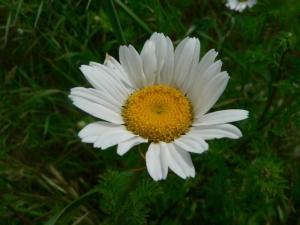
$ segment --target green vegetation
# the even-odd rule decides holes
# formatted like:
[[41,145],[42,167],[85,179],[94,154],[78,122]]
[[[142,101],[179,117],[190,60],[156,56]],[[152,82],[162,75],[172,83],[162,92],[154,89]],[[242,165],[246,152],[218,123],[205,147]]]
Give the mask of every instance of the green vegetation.
[[118,60],[119,45],[102,1],[96,1],[0,0],[0,198],[0,224],[82,224],[86,225],[107,224],[254,224],[300,224],[300,216],[300,103],[298,99],[300,92],[300,20],[300,2],[296,0],[259,0],[255,6],[240,13],[228,9],[221,0],[180,1],[176,0],[141,0],[115,1],[114,5],[121,24],[126,42],[140,51],[144,43],[150,36],[152,31],[162,32],[173,40],[175,45],[186,36],[197,37],[201,43],[201,56],[214,47],[219,53],[218,57],[223,63],[223,70],[227,70],[231,78],[226,90],[212,110],[233,109],[245,109],[251,113],[248,119],[234,124],[242,130],[243,137],[237,140],[223,139],[208,141],[210,149],[202,155],[191,154],[197,172],[195,178],[184,180],[170,172],[166,181],[156,182],[151,179],[145,169],[137,185],[124,202],[122,194],[132,174],[140,154],[136,147],[121,157],[117,154],[115,146],[103,151],[81,142],[77,135],[84,125],[97,120],[75,107],[68,98],[70,89],[77,86],[91,87],[77,67],[90,61],[102,63],[107,52]]

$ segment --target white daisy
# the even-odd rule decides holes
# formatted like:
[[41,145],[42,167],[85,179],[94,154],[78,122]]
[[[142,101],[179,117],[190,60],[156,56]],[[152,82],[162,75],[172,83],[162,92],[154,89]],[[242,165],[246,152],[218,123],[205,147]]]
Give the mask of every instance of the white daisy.
[[228,3],[227,1],[226,6],[232,10],[235,10],[241,12],[248,6],[250,8],[252,8],[257,2],[257,0],[228,0]]
[[144,46],[140,55],[131,45],[119,47],[119,55],[121,64],[108,54],[103,66],[92,61],[89,66],[83,64],[80,68],[86,78],[94,88],[88,88],[78,87],[71,89],[70,97],[74,105],[95,117],[106,121],[100,121],[89,124],[80,131],[79,136],[86,143],[93,143],[95,148],[105,149],[118,144],[117,153],[123,155],[134,146],[143,143],[149,143],[149,147],[146,153],[146,163],[149,174],[155,180],[167,179],[168,167],[181,178],[195,177],[195,170],[189,152],[202,153],[208,149],[208,145],[205,140],[224,137],[236,139],[243,135],[237,127],[227,123],[248,118],[248,111],[235,109],[231,110],[225,110],[206,114],[219,98],[226,86],[229,79],[227,72],[221,72],[222,61],[215,61],[217,53],[214,49],[205,54],[199,64],[200,44],[199,39],[186,37],[178,46],[174,52],[172,41],[162,34],[154,33]]

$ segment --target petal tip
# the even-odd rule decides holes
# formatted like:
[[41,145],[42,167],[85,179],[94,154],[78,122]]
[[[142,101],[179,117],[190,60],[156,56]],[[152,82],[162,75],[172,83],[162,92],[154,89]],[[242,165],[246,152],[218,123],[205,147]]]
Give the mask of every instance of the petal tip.
[[104,65],[107,65],[108,61],[112,58],[111,57],[107,52],[106,55],[106,59],[105,57]]

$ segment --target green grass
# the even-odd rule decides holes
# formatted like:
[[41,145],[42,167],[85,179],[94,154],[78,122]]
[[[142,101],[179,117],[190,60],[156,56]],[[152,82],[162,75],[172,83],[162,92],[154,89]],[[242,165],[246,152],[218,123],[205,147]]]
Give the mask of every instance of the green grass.
[[[150,31],[162,32],[177,44],[187,35],[199,38],[201,43],[201,56],[214,47],[219,53],[218,57],[223,63],[223,68],[231,77],[227,88],[212,110],[233,109],[245,109],[251,113],[247,120],[235,123],[243,132],[244,137],[238,140],[223,139],[209,141],[210,150],[202,155],[191,154],[198,175],[193,179],[183,180],[170,172],[166,181],[157,183],[149,179],[148,173],[144,172],[138,187],[123,207],[118,201],[139,155],[136,148],[121,157],[116,154],[116,146],[103,151],[81,142],[77,135],[84,125],[96,120],[74,106],[68,98],[70,89],[77,86],[91,87],[77,67],[90,61],[102,63],[107,52],[117,59],[119,46],[102,1],[12,1],[0,0],[0,169],[0,224],[45,224],[66,207],[70,212],[63,215],[57,224],[113,224],[119,215],[125,216],[126,224],[298,224],[300,211],[299,146],[300,105],[298,99],[300,92],[300,71],[299,46],[300,25],[299,21],[300,5],[297,0],[279,1],[262,0],[251,9],[247,9],[242,13],[231,11],[219,0],[184,1],[172,0],[115,1],[115,5],[126,41],[140,51],[144,43],[150,36]],[[96,187],[100,190],[83,202],[78,198]]]

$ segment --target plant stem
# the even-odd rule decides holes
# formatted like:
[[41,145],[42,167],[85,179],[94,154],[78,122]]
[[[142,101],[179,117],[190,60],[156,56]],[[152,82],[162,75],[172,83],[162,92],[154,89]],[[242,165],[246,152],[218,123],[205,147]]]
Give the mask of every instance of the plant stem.
[[[142,174],[144,170],[140,170],[138,169],[145,166],[145,159],[141,156],[140,156],[137,162],[136,166],[136,170],[133,174],[126,188],[125,188],[120,200],[122,207],[124,206],[131,192],[135,189],[140,177]],[[116,224],[122,224],[124,218],[123,216],[123,212],[121,212],[121,213],[119,216]],[[147,147],[148,149],[148,144],[141,144],[143,149]],[[140,144],[138,147],[140,148]]]
[[297,99],[299,94],[297,93],[295,94],[294,94],[285,100],[283,104],[278,108],[274,111],[272,115],[261,123],[259,127],[259,130],[263,130],[270,122],[274,120],[277,115],[284,109],[290,105]]
[[[273,88],[269,98],[266,106],[259,120],[259,122],[262,122],[264,119],[266,115],[269,110],[274,99],[277,91],[277,87],[276,86],[274,87]],[[279,63],[279,67],[277,73],[277,75],[275,79],[275,83],[278,83],[280,81],[281,77],[283,64],[287,53],[287,50],[285,50],[282,55]]]
[[[143,172],[143,170],[138,170],[134,172],[126,188],[125,189],[121,198],[121,204],[124,205],[130,193],[135,189],[136,185],[137,184],[140,177]],[[140,156],[136,165],[136,169],[140,168],[145,166],[145,160],[141,157]]]
[[[270,108],[275,97],[277,91],[277,87],[275,85],[272,90],[266,106],[259,120],[260,126],[258,127],[258,131],[254,131],[250,134],[249,134],[247,138],[242,141],[237,147],[237,151],[241,151],[245,149],[254,135],[258,132],[263,130],[281,111],[283,109],[294,101],[294,96],[293,96],[282,105],[274,112],[272,116],[265,120],[265,117]],[[285,50],[282,54],[279,64],[279,65],[276,77],[274,82],[277,83],[280,81],[281,77],[283,64],[286,57],[287,53],[288,50]]]
[[119,19],[115,10],[114,5],[112,0],[105,0],[104,2],[104,6],[106,10],[107,16],[108,16],[112,26],[114,32],[116,36],[117,40],[120,45],[127,45],[126,42],[121,26]]
[[256,131],[251,131],[253,132],[249,134],[247,138],[246,138],[238,145],[237,146],[237,152],[244,150],[245,150],[250,142],[254,135],[257,135],[257,133],[263,131],[269,123],[273,121],[277,115],[279,115],[280,112],[290,105],[297,99],[299,94],[297,93],[291,96],[286,100],[284,102],[271,116],[262,122]]

